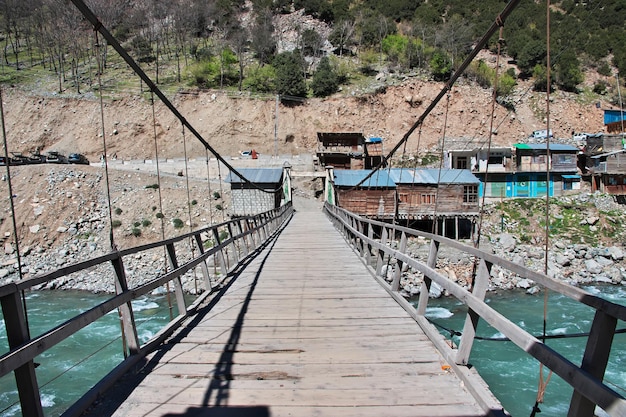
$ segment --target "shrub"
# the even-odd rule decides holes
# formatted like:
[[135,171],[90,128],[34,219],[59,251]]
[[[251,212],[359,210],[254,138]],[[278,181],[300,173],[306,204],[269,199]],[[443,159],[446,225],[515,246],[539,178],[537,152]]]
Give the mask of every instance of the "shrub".
[[214,193],[213,191],[213,195],[214,199],[219,199],[221,196],[219,192],[215,191]]
[[150,220],[146,219],[145,219],[143,220],[142,221],[142,225],[143,227],[147,227],[151,225],[152,224]]
[[222,209],[223,211],[223,208],[221,204],[217,204],[215,207],[216,209],[221,211]]
[[157,207],[156,206],[152,206],[152,211],[156,211]]
[[123,211],[121,208],[115,208],[114,212],[116,215],[120,215]]
[[111,224],[112,227],[115,228],[120,227],[122,224],[123,223],[119,220],[113,220]]
[[161,213],[160,212],[156,213],[156,218],[161,219],[165,218],[163,217],[165,216]]
[[137,221],[136,220],[133,224],[134,227],[136,228],[140,226],[141,224],[141,222]]
[[194,206],[192,205],[197,205],[198,201],[197,203],[197,199],[196,201],[195,199],[191,201],[191,205]]
[[184,222],[180,219],[178,218],[174,218],[172,221],[173,224],[176,229],[182,228],[184,226]]
[[141,235],[141,230],[138,228],[136,227],[132,229],[131,232],[133,236],[138,237]]
[[219,233],[219,237],[220,241],[223,241],[229,238],[229,233],[227,231],[223,230]]
[[148,185],[144,188],[149,189],[158,189],[159,187],[159,185],[155,183],[155,184]]

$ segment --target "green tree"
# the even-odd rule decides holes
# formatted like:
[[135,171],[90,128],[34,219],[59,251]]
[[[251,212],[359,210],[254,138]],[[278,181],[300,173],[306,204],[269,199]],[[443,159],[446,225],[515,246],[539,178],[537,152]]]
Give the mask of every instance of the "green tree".
[[435,51],[430,61],[430,67],[431,73],[435,80],[440,81],[447,81],[452,73],[452,64],[450,58],[443,51],[439,50]]
[[397,34],[392,34],[385,37],[382,42],[382,50],[387,56],[389,63],[393,65],[398,65],[402,58],[406,57],[406,50],[408,43],[408,39],[404,36]]
[[262,93],[272,93],[276,91],[276,86],[275,82],[276,76],[276,72],[273,66],[269,65],[264,65],[251,70],[250,70],[243,82],[243,88],[250,91]]
[[336,92],[339,86],[338,77],[331,65],[329,59],[325,55],[321,60],[313,76],[311,85],[314,95],[318,97],[324,97],[332,94]]
[[562,89],[568,91],[576,92],[579,84],[583,82],[584,78],[583,74],[580,68],[579,62],[573,50],[566,50],[559,56],[558,61],[555,65],[555,80],[557,85]]
[[281,95],[301,97],[306,97],[307,93],[307,89],[305,79],[302,68],[303,68],[302,60],[298,51],[284,52],[279,54],[274,58],[273,65],[276,71],[276,92]]

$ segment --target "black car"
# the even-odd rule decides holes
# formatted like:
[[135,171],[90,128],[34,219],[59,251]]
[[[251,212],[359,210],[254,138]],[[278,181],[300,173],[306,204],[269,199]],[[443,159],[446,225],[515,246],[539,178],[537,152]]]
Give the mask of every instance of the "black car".
[[73,153],[69,155],[67,159],[69,163],[74,164],[84,164],[88,165],[89,164],[89,160],[83,155],[78,153]]

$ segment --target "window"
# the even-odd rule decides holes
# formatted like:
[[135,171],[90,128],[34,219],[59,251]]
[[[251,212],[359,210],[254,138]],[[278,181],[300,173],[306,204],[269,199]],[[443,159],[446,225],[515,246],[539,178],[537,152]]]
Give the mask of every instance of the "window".
[[399,201],[402,203],[409,203],[409,194],[407,193],[399,193]]
[[478,186],[476,185],[466,185],[468,186],[464,186],[464,190],[463,201],[465,203],[473,203],[478,201]]
[[467,169],[468,164],[467,163],[467,157],[465,156],[460,156],[458,157],[457,158],[456,165],[456,169]]
[[434,194],[421,194],[421,204],[435,204],[436,199],[436,195]]

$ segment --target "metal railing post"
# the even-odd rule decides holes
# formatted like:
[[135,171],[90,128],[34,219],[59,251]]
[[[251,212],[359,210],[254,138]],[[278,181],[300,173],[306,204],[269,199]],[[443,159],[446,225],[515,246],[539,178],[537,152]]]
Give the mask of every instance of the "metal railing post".
[[[11,349],[21,345],[29,340],[29,332],[27,327],[25,311],[16,286],[12,284],[14,291],[9,292],[0,298],[9,347]],[[28,362],[20,366],[14,370],[14,374],[21,406],[22,415],[27,416],[44,417],[35,370],[34,360],[29,360]]]

